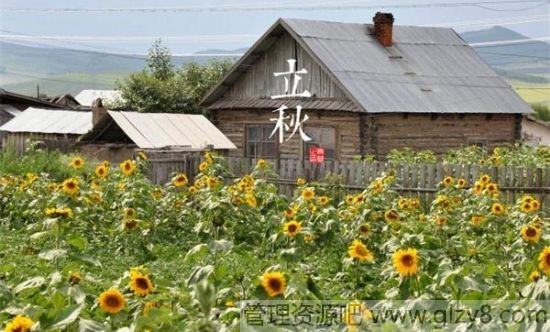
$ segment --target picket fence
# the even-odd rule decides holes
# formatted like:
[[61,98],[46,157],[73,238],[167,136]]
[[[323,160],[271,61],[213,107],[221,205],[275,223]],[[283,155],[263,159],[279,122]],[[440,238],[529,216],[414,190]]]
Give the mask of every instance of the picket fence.
[[[550,206],[550,168],[530,168],[510,166],[500,167],[460,164],[394,164],[386,162],[349,161],[342,162],[334,161],[327,161],[321,164],[312,164],[307,160],[285,159],[273,160],[265,159],[270,163],[273,170],[279,177],[268,179],[278,185],[280,194],[293,195],[296,179],[300,177],[310,181],[320,181],[332,176],[332,180],[322,182],[334,184],[343,191],[356,191],[363,190],[375,179],[384,174],[392,173],[396,180],[391,188],[407,196],[418,196],[425,199],[432,199],[442,179],[446,176],[465,179],[468,185],[472,185],[483,173],[491,176],[492,181],[497,183],[501,192],[501,199],[509,203],[515,202],[517,198],[526,193],[535,195],[546,207]],[[168,182],[175,172],[185,173],[192,180],[197,173],[202,156],[198,153],[185,153],[155,152],[149,154],[149,176],[152,181],[159,184]],[[251,172],[256,165],[258,159],[250,158],[237,158],[225,157],[225,161],[229,171],[233,177],[239,177]]]

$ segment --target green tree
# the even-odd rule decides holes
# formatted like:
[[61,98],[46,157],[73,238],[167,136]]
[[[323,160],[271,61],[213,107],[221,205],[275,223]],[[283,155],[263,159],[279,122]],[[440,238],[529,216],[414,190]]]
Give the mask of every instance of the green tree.
[[543,121],[549,121],[550,123],[550,109],[547,105],[539,104],[532,104],[531,106],[535,112],[533,115],[537,118]]
[[124,102],[121,106],[127,108],[134,109],[140,112],[196,113],[202,113],[199,103],[202,97],[222,78],[232,65],[232,61],[212,61],[204,65],[193,62],[184,65],[176,70],[172,63],[170,51],[158,39],[150,49],[146,68],[138,72],[132,73],[125,80],[117,82],[118,87],[121,91]]

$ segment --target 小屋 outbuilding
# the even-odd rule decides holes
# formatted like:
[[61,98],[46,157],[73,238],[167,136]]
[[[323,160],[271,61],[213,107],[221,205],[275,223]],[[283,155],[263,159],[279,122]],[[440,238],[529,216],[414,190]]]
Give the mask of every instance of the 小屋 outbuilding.
[[[377,13],[372,24],[359,24],[293,19],[279,19],[242,57],[225,77],[203,98],[202,105],[212,113],[212,121],[238,148],[228,152],[229,156],[250,157],[307,159],[310,146],[324,147],[326,159],[348,160],[358,155],[373,154],[382,159],[392,148],[411,147],[417,150],[429,149],[439,153],[471,143],[490,147],[520,140],[522,115],[533,111],[495,71],[482,61],[475,51],[450,28],[394,26],[393,14]],[[301,124],[312,141],[306,143],[297,135],[281,144],[273,132],[278,108],[283,104],[288,107],[287,124],[292,132],[291,115],[299,105],[309,119]],[[275,77],[274,73],[289,72],[288,59],[296,60],[295,71],[306,69],[299,80],[290,77],[287,87],[282,77]],[[275,99],[270,97],[285,95],[295,82],[299,91],[309,91],[312,96]]]

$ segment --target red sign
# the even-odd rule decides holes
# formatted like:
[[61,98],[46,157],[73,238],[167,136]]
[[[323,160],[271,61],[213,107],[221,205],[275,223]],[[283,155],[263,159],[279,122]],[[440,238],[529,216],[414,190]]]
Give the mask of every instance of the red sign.
[[323,163],[325,160],[325,149],[320,147],[310,147],[309,150],[309,159],[310,163]]

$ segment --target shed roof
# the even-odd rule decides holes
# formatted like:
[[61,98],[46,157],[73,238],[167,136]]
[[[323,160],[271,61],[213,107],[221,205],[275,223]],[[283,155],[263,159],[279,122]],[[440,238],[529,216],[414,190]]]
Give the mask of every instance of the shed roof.
[[532,113],[531,109],[495,71],[489,67],[463,39],[451,28],[418,27],[394,25],[393,30],[393,46],[383,47],[374,36],[371,24],[344,23],[295,19],[279,19],[245,54],[217,86],[207,94],[202,103],[209,106],[215,103],[270,47],[281,34],[289,33],[308,54],[317,62],[356,105],[355,111],[374,113],[392,112],[445,113]]
[[22,111],[11,105],[7,104],[0,104],[0,110],[1,110],[14,117],[22,113]]
[[76,101],[81,105],[86,106],[91,106],[93,101],[98,98],[101,98],[104,103],[111,103],[121,99],[121,92],[116,90],[83,90],[75,96]]
[[99,130],[106,127],[112,119],[120,128],[139,148],[148,149],[154,149],[170,147],[183,146],[199,149],[203,149],[210,145],[217,149],[236,149],[235,145],[203,115],[189,114],[155,113],[144,113],[120,111],[108,111],[108,117],[102,118],[101,120],[91,133],[82,137],[81,141],[93,141]]
[[43,133],[62,134],[83,134],[89,131],[92,127],[92,112],[85,112],[62,110],[55,110],[35,108],[30,107],[26,110],[2,126],[0,127],[0,131],[15,132]]

